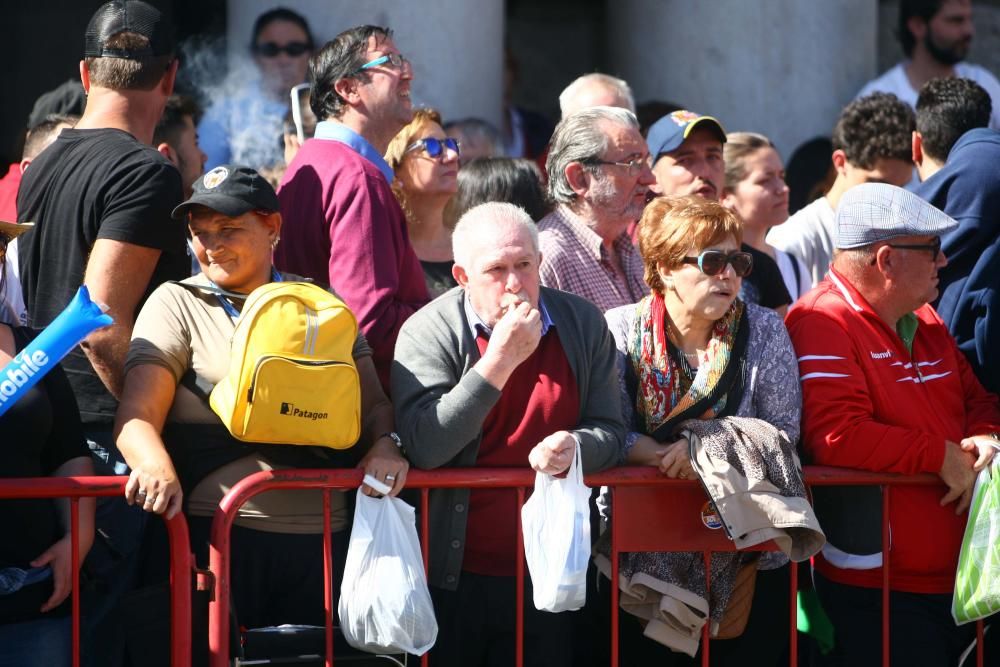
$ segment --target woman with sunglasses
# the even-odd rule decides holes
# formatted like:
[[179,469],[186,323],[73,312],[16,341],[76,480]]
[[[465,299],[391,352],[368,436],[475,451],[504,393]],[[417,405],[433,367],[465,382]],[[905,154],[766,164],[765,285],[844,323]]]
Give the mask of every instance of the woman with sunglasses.
[[254,64],[236,68],[221,86],[215,81],[206,81],[209,90],[204,91],[214,102],[207,110],[198,128],[200,146],[208,157],[205,167],[206,172],[219,165],[233,162],[250,165],[257,169],[272,167],[283,162],[281,140],[284,117],[290,105],[290,92],[293,87],[304,82],[314,43],[309,24],[303,16],[287,8],[275,8],[258,16],[253,27],[249,52]]
[[459,166],[459,146],[457,140],[446,136],[441,124],[441,115],[435,110],[426,108],[416,110],[410,123],[397,133],[388,146],[385,159],[395,173],[392,188],[406,216],[410,240],[423,269],[429,294],[434,298],[457,285],[452,275],[453,258],[451,242],[451,228],[444,223],[445,207],[456,192]]
[[[785,170],[780,156],[767,136],[750,132],[730,132],[724,148],[725,182],[721,203],[737,213],[744,222],[744,243],[775,261],[780,272],[781,282],[793,302],[812,287],[812,280],[805,267],[798,259],[769,245],[764,239],[771,228],[786,222],[789,216],[789,189],[785,182]],[[763,297],[766,290],[774,292],[780,290],[752,279]],[[778,312],[783,315],[788,305],[778,307]],[[762,297],[760,303],[768,305]]]
[[[653,466],[669,478],[692,479],[697,476],[690,459],[688,440],[680,435],[695,420],[724,420],[733,416],[760,419],[764,432],[785,434],[790,457],[798,440],[801,403],[796,360],[783,320],[773,311],[738,299],[741,284],[753,267],[752,257],[741,249],[743,226],[737,215],[719,204],[699,197],[659,198],[648,204],[639,222],[638,244],[651,294],[636,304],[610,310],[605,316],[616,342],[623,415],[628,430],[622,454],[622,463]],[[787,559],[780,554],[760,559],[758,568],[779,567],[756,577],[757,587],[746,631],[737,639],[713,642],[710,653],[712,664],[729,664],[729,657],[744,663],[752,655],[754,664],[773,665],[787,644],[788,584]],[[688,657],[642,635],[642,627],[636,616],[621,613],[622,650],[631,657],[624,664],[688,664]],[[647,562],[654,568],[663,554],[650,554]],[[623,559],[623,576],[631,576]]]

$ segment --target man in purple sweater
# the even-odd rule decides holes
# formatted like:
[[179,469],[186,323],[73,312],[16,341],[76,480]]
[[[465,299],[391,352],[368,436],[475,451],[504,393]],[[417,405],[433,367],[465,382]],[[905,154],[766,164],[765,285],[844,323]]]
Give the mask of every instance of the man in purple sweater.
[[411,66],[394,45],[390,28],[361,26],[345,31],[324,46],[310,61],[311,107],[320,121],[313,139],[307,140],[287,169],[278,192],[284,219],[284,234],[274,253],[277,267],[332,286],[357,316],[359,325],[374,352],[373,359],[384,388],[389,391],[389,371],[397,334],[404,321],[429,300],[420,264],[409,241],[405,217],[390,187],[394,174],[382,157],[392,137],[413,118],[410,98]]

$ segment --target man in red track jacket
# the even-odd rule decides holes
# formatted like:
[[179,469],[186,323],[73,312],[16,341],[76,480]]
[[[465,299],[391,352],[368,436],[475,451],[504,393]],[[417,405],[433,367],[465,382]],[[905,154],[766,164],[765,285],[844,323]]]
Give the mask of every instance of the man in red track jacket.
[[[803,445],[812,463],[903,474],[932,473],[941,477],[941,485],[893,488],[890,507],[891,663],[917,665],[957,664],[958,656],[974,635],[974,626],[957,627],[949,614],[955,571],[976,472],[991,460],[1000,428],[1000,408],[996,397],[983,389],[946,327],[929,303],[937,297],[938,270],[948,262],[940,251],[940,236],[957,225],[954,220],[909,192],[888,184],[865,184],[846,192],[837,210],[837,249],[829,275],[792,308],[786,322],[797,354],[803,390]],[[850,665],[878,663],[881,643],[881,504],[878,496],[855,489],[830,499],[830,542],[816,561],[816,587],[835,628],[838,654]]]

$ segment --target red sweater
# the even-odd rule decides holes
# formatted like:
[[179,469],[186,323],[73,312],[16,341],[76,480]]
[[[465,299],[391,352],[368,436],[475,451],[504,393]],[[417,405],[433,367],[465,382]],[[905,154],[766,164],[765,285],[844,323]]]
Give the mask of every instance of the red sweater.
[[[832,268],[828,277],[796,303],[785,318],[799,362],[803,393],[802,443],[812,463],[903,474],[938,473],[943,462],[945,443],[1000,430],[1000,411],[996,397],[984,390],[937,313],[927,304],[915,312],[919,322],[910,353],[897,333],[879,318],[862,296]],[[891,589],[919,593],[950,593],[953,589],[957,558],[968,514],[956,516],[954,503],[942,508],[939,503],[947,490],[943,483],[938,486],[893,488],[890,504],[891,554]],[[816,565],[824,576],[841,583],[869,587],[881,586],[881,569],[839,569],[819,555]]]
[[340,141],[312,139],[304,144],[286,171],[278,193],[284,220],[282,238],[275,251],[275,264],[281,270],[299,274],[331,286],[352,310],[373,352],[373,360],[385,391],[389,392],[389,372],[398,331],[406,319],[429,300],[422,269],[409,241],[405,217],[385,177],[377,166]]
[[20,163],[15,163],[10,165],[8,171],[0,180],[0,220],[11,222],[17,221],[16,200],[22,175],[20,169]]
[[[483,433],[476,462],[479,467],[526,467],[528,454],[535,445],[556,431],[573,429],[578,425],[580,412],[579,390],[555,327],[550,327],[533,354],[516,369],[504,387],[501,396],[483,423]],[[463,570],[494,576],[515,576],[518,507],[516,491],[503,489],[477,489],[470,493]],[[487,341],[482,334],[476,339],[481,355],[485,352]]]

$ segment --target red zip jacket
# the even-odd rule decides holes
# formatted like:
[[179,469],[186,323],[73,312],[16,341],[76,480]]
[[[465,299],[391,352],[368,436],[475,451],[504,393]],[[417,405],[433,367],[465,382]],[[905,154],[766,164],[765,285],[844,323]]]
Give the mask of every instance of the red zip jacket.
[[[826,279],[797,301],[785,320],[797,355],[803,392],[802,444],[811,463],[902,474],[938,473],[942,465],[946,439],[957,443],[965,437],[1000,431],[1000,410],[996,396],[983,389],[946,327],[932,307],[926,304],[915,312],[919,322],[910,354],[896,331],[878,317],[867,301],[833,268]],[[941,486],[893,488],[890,501],[891,561],[891,589],[919,593],[952,593],[957,558],[968,514],[956,515],[954,503],[942,508],[939,503],[948,490],[942,481]],[[825,576],[840,583],[866,587],[881,587],[880,559],[872,569],[844,569],[833,566],[827,553],[816,558],[816,567]]]

